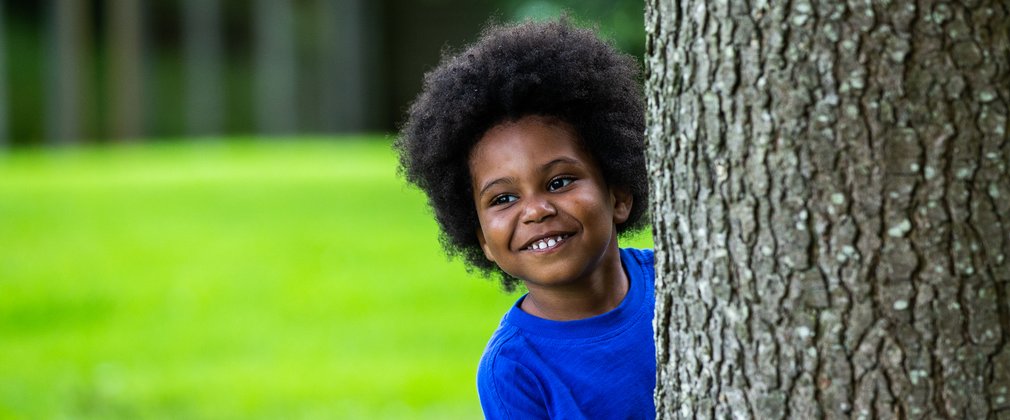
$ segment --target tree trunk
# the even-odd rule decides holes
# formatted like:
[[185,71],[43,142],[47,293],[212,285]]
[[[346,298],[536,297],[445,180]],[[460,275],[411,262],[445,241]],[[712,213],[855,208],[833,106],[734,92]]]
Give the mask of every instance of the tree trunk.
[[85,0],[66,1],[62,0],[49,0],[47,4],[49,11],[48,68],[46,122],[46,136],[51,144],[65,144],[79,141],[84,135],[84,121],[87,115],[94,114],[93,109],[82,109],[95,102],[91,94],[90,29],[87,14],[92,2]]
[[134,140],[140,137],[143,118],[141,68],[141,0],[106,0],[109,11],[107,26],[107,42],[109,49],[109,77],[107,82],[111,101],[107,124],[113,138],[121,140],[126,139]]
[[4,5],[0,1],[0,154],[9,146],[8,104],[7,83],[8,83],[6,59],[7,53],[5,34],[6,29],[5,20]]
[[315,11],[314,24],[317,29],[315,40],[316,44],[314,56],[317,60],[310,88],[316,97],[315,118],[317,122],[314,129],[327,133],[340,132],[360,132],[366,129],[366,113],[369,101],[368,82],[370,77],[367,73],[369,49],[376,48],[373,37],[368,36],[369,25],[368,6],[364,0],[314,0]]
[[224,102],[222,29],[221,6],[219,0],[184,0],[181,5],[183,10],[183,19],[185,58],[185,105],[186,133],[191,136],[209,136],[220,135],[223,127]]
[[291,134],[297,129],[297,70],[295,40],[294,6],[292,0],[256,0],[254,4],[255,36],[256,96],[256,115],[259,131],[268,135]]
[[915,2],[904,0],[864,2],[649,0],[646,9],[647,49],[648,152],[657,257],[657,409],[660,418],[840,418],[1010,418],[1010,142],[1007,135],[1010,92],[1010,5],[1007,1]]

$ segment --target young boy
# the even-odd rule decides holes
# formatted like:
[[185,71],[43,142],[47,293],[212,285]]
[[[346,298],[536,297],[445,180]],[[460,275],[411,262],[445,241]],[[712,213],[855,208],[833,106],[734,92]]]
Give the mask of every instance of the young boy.
[[441,242],[450,255],[463,257],[469,266],[501,279],[504,289],[512,291],[520,281],[528,291],[505,315],[480,360],[477,382],[482,407],[487,418],[654,418],[655,352],[652,327],[654,274],[652,250],[618,249],[618,234],[643,227],[648,195],[643,149],[644,116],[636,62],[596,37],[591,31],[574,27],[563,21],[490,27],[474,45],[444,61],[426,76],[423,91],[414,102],[396,145],[404,175],[426,193],[441,230]]

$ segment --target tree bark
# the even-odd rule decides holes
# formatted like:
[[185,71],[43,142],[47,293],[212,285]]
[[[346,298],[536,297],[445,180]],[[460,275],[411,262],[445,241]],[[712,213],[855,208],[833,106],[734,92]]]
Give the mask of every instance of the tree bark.
[[1010,91],[1010,4],[1005,0],[952,2],[899,0],[864,2],[650,0],[646,1],[648,151],[657,260],[657,408],[659,418],[1010,418],[1010,154],[1008,110]]

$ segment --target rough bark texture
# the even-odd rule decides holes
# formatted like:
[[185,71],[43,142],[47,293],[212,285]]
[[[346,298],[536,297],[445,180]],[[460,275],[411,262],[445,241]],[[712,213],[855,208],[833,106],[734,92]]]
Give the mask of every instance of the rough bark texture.
[[1010,418],[1010,141],[1007,134],[1010,88],[1010,1],[764,1],[646,0],[649,159],[658,268],[656,330],[658,370],[656,400],[659,418]]

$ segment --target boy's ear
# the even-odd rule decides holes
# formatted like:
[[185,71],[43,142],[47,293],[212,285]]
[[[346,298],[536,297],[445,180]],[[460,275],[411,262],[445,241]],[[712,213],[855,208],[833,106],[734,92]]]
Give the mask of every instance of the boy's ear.
[[631,209],[633,204],[633,195],[625,188],[619,187],[611,188],[611,194],[613,198],[614,206],[613,220],[615,225],[623,223],[629,218]]
[[478,227],[476,231],[476,235],[479,243],[487,259],[492,262],[496,262],[487,244],[485,237],[484,237],[482,229]]

